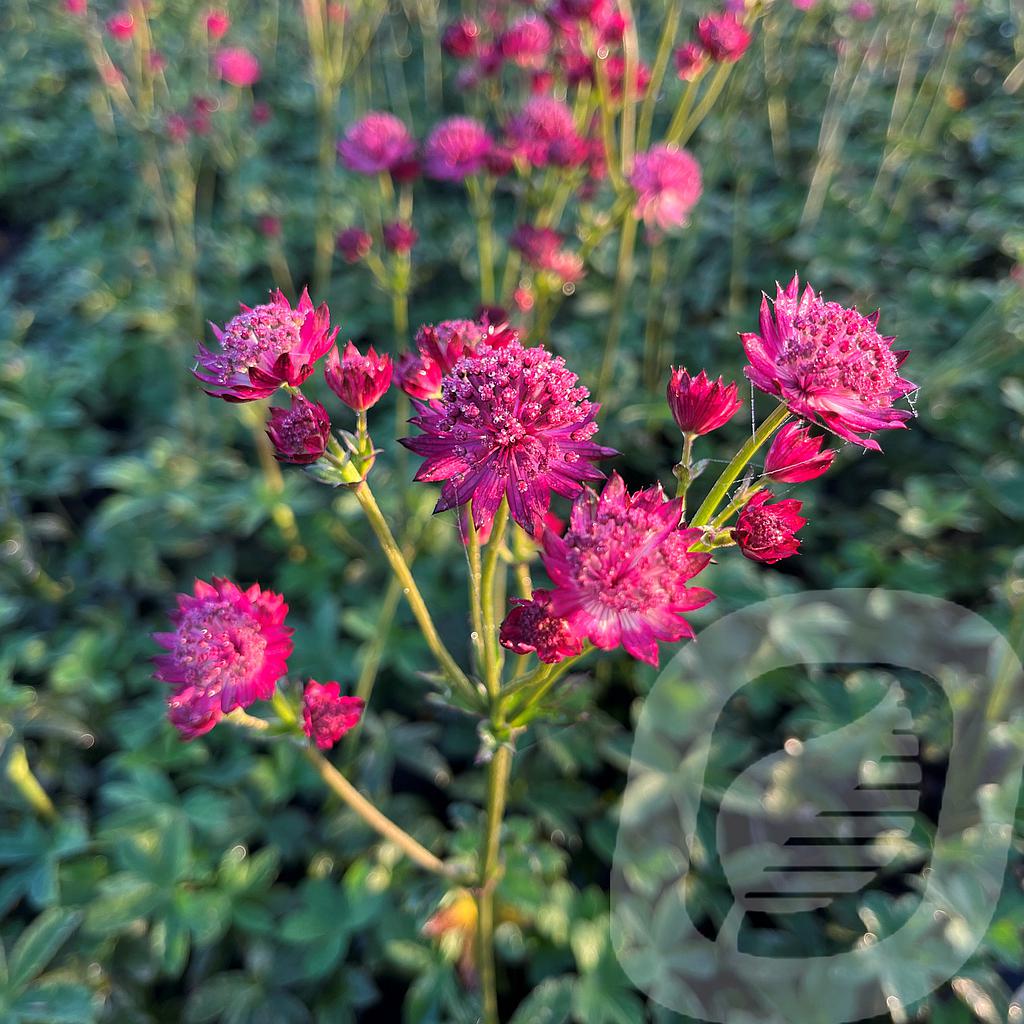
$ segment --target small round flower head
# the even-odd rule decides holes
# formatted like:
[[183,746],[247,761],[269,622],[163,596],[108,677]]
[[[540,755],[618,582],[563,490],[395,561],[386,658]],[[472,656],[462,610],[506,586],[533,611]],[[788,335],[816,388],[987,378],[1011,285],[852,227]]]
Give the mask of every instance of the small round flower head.
[[543,167],[552,163],[552,146],[565,146],[566,140],[577,136],[572,112],[566,104],[550,96],[535,96],[526,102],[521,111],[509,120],[506,130],[510,146],[520,157],[533,166]]
[[502,56],[511,63],[521,68],[536,69],[542,68],[552,44],[552,31],[543,19],[531,14],[516,21],[503,32],[499,43]]
[[88,9],[88,0],[63,0],[62,6],[65,13],[74,16],[84,16]]
[[321,684],[311,679],[306,685],[303,696],[303,731],[322,750],[329,749],[360,722],[365,706],[364,700],[359,697],[340,695],[340,685],[333,681]]
[[668,144],[658,144],[637,156],[628,180],[638,195],[634,215],[653,230],[665,231],[686,226],[691,211],[700,197],[702,190],[701,166],[687,151]]
[[693,637],[693,629],[682,615],[707,604],[715,596],[708,590],[686,584],[710,562],[710,554],[688,551],[700,537],[699,529],[680,528],[681,500],[668,500],[659,486],[629,494],[619,474],[613,474],[598,497],[587,490],[574,501],[568,531],[561,537],[549,530],[544,534],[542,559],[554,585],[550,606],[551,613],[566,619],[575,636],[584,636],[605,651],[621,645],[630,655],[655,666],[658,662],[658,643]]
[[208,37],[215,42],[220,40],[229,30],[231,22],[228,14],[224,9],[212,8],[205,13],[203,21]]
[[329,387],[344,403],[357,412],[364,412],[376,404],[389,388],[391,383],[393,367],[390,355],[377,353],[372,345],[365,356],[361,355],[355,345],[349,340],[340,358],[336,348],[332,348],[325,362],[324,374]]
[[372,237],[363,229],[356,227],[351,227],[341,231],[336,237],[336,248],[346,262],[352,264],[360,262],[372,250]]
[[215,68],[220,78],[232,85],[239,87],[249,87],[253,85],[259,80],[261,71],[258,59],[247,49],[240,47],[226,47],[219,50],[215,57]]
[[704,435],[719,428],[731,419],[742,405],[735,382],[725,385],[721,377],[712,382],[703,370],[693,378],[684,367],[672,368],[667,390],[667,400],[676,423],[683,434]]
[[473,320],[451,320],[432,325],[423,325],[417,332],[415,340],[416,352],[402,354],[395,372],[401,388],[412,397],[422,400],[440,397],[442,379],[464,355],[471,355],[481,343],[490,348],[500,347],[519,335],[504,324],[495,325]]
[[[607,77],[611,98],[617,101],[624,97],[625,93],[626,62],[624,56],[617,54],[608,58],[605,63],[605,72]],[[635,100],[643,97],[650,83],[651,72],[648,66],[644,62],[639,62],[636,69],[634,82],[630,94],[630,98]]]
[[419,236],[417,230],[411,225],[400,221],[387,224],[383,229],[383,241],[385,246],[389,251],[400,254],[404,254],[410,252],[418,240]]
[[187,739],[211,729],[220,715],[270,697],[292,651],[291,629],[283,624],[288,609],[281,596],[261,589],[257,584],[244,591],[230,580],[214,578],[212,584],[196,580],[193,595],[178,595],[178,609],[169,616],[175,631],[154,634],[152,638],[169,652],[154,658],[156,678],[175,687],[169,702],[169,712],[172,722]]
[[410,421],[424,433],[401,442],[426,460],[415,477],[419,481],[444,481],[435,512],[471,504],[476,529],[488,529],[503,498],[507,498],[512,519],[530,533],[549,507],[552,492],[575,498],[584,482],[604,477],[591,463],[617,453],[592,441],[598,408],[563,361],[540,346],[526,348],[514,340],[497,349],[483,349],[461,359],[443,380],[441,397],[428,405],[417,404],[418,415]]
[[500,644],[519,655],[534,653],[544,663],[553,664],[581,653],[583,644],[582,639],[574,634],[566,620],[551,613],[551,592],[539,589],[533,591],[532,600],[512,599],[512,607],[501,626],[500,633]]
[[467,59],[477,55],[479,48],[480,29],[476,22],[469,18],[463,18],[445,27],[442,39],[442,46],[447,54],[457,59]]
[[404,123],[394,115],[384,112],[371,112],[349,127],[337,147],[340,159],[348,169],[362,174],[375,175],[389,171],[411,159],[416,151],[416,144]]
[[704,70],[707,64],[708,56],[702,45],[696,42],[688,42],[676,50],[674,57],[678,76],[680,80],[688,82],[695,80]]
[[808,521],[798,515],[803,503],[794,499],[788,499],[770,504],[772,495],[766,491],[760,491],[752,497],[740,514],[733,535],[743,555],[752,560],[772,564],[797,553],[801,541],[794,535]]
[[563,248],[563,236],[551,228],[541,228],[529,225],[521,225],[515,229],[509,241],[510,246],[521,254],[526,263],[539,270],[547,271],[563,282],[575,283],[583,277],[583,262],[579,255]]
[[136,26],[132,14],[126,11],[120,11],[110,16],[106,22],[106,28],[111,37],[120,42],[126,42],[134,36]]
[[273,408],[270,412],[267,428],[267,433],[275,449],[275,456],[279,461],[303,465],[314,463],[324,454],[330,434],[331,425],[327,412],[321,404],[307,399],[301,395],[292,395],[290,409]]
[[743,56],[751,41],[751,34],[733,14],[726,12],[705,17],[698,22],[698,37],[709,57],[716,62],[735,62]]
[[861,21],[867,21],[874,17],[875,9],[873,4],[868,0],[855,0],[850,5],[848,9],[848,13],[854,20]]
[[493,146],[493,142],[484,125],[472,117],[456,116],[440,122],[429,135],[424,148],[424,163],[427,174],[439,180],[450,181],[461,181],[485,169],[487,156]]
[[904,428],[913,412],[893,407],[895,402],[916,389],[914,384],[902,378],[898,372],[908,353],[891,350],[893,338],[877,334],[878,312],[866,318],[855,310],[823,299],[808,285],[801,296],[796,275],[785,289],[778,287],[773,311],[765,295],[760,311],[760,334],[741,334],[749,363],[744,372],[753,385],[783,401],[794,413],[828,429],[844,439],[872,450],[881,450],[877,441],[860,435],[878,430]]
[[325,303],[315,309],[305,289],[295,309],[279,290],[271,294],[271,302],[251,308],[242,304],[240,313],[221,328],[210,325],[222,349],[216,353],[199,344],[194,374],[208,394],[234,402],[242,402],[266,398],[284,383],[297,388],[313,371],[314,365],[333,345],[338,328],[330,329],[330,313]]
[[811,434],[809,428],[798,423],[787,423],[774,437],[765,460],[764,475],[774,481],[781,483],[798,483],[814,479],[824,474],[831,466],[836,453],[833,449],[826,448],[822,451],[823,436]]

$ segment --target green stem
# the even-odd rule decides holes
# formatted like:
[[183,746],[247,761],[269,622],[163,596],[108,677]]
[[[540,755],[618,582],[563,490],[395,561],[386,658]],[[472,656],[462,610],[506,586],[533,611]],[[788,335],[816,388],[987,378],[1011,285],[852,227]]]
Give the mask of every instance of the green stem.
[[673,0],[668,10],[655,59],[652,67],[650,83],[642,106],[638,125],[636,147],[638,152],[646,149],[650,138],[653,122],[656,102],[671,56],[682,8],[681,0]]
[[507,499],[503,499],[493,520],[491,535],[483,560],[480,590],[482,616],[485,683],[492,702],[498,698],[501,684],[501,650],[498,640],[498,625],[496,617],[496,573],[509,515]]
[[676,498],[683,498],[683,504],[681,518],[685,519],[685,501],[687,492],[692,481],[692,450],[696,435],[688,432],[684,437],[683,447],[680,461],[675,468],[675,474],[677,478]]
[[468,536],[466,542],[469,576],[469,594],[474,646],[477,654],[478,665],[482,668],[484,664],[485,633],[483,620],[481,580],[482,576],[480,540],[474,521],[472,505],[466,511]]
[[662,320],[657,314],[659,303],[662,299],[668,274],[668,261],[667,246],[663,240],[659,240],[653,247],[650,254],[650,262],[648,300],[644,345],[644,378],[646,386],[651,390],[655,389],[660,372]]
[[509,728],[516,728],[526,725],[530,719],[530,714],[560,680],[592,649],[591,645],[586,645],[582,653],[564,660],[556,665],[544,666],[545,671],[541,672],[536,676],[537,684],[535,689],[513,706],[509,715]]
[[669,137],[669,141],[681,146],[685,145],[710,111],[724,87],[733,67],[733,63],[722,63],[716,70],[712,77],[707,90],[694,110],[686,119],[675,137]]
[[690,523],[691,527],[703,526],[711,521],[728,490],[760,448],[789,417],[790,413],[786,406],[780,404],[740,449],[721,474]]
[[631,212],[627,212],[621,235],[614,288],[612,307],[601,369],[598,381],[598,396],[604,400],[607,387],[611,383],[624,318],[625,306],[629,288],[633,278],[633,261],[638,229],[638,222]]

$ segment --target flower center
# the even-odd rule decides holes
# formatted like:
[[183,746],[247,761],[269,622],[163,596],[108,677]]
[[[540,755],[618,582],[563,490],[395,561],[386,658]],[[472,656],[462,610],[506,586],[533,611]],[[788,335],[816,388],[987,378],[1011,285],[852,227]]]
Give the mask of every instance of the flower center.
[[297,346],[300,340],[300,329],[305,319],[304,313],[265,303],[233,318],[225,327],[221,341],[222,352],[218,355],[218,368],[223,382],[236,372],[244,371],[253,366],[271,364],[280,354]]
[[257,621],[227,600],[186,611],[177,631],[176,661],[184,669],[188,682],[210,696],[217,694],[228,684],[245,680],[262,664],[266,641]]
[[777,516],[770,512],[755,512],[750,514],[745,525],[749,532],[749,546],[754,549],[769,549],[786,541],[790,535]]

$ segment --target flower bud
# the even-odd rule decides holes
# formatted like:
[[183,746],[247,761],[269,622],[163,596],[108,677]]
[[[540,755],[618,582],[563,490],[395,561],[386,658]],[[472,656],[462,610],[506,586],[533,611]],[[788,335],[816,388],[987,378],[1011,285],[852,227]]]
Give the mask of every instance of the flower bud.
[[391,383],[393,368],[391,357],[386,354],[378,355],[374,348],[370,347],[366,356],[361,355],[355,345],[350,340],[340,358],[336,347],[327,356],[324,373],[328,386],[344,403],[357,412],[364,412],[376,404],[388,389]]
[[327,413],[323,406],[300,395],[293,395],[290,408],[286,410],[278,407],[271,410],[266,432],[275,447],[275,456],[279,461],[304,465],[314,463],[324,454],[330,434],[331,424]]
[[667,390],[667,399],[674,418],[681,431],[689,435],[703,435],[719,428],[734,416],[742,404],[737,395],[737,386],[735,382],[725,386],[721,377],[712,383],[703,370],[694,378],[684,368],[673,368]]
[[771,494],[767,491],[760,491],[750,500],[741,513],[734,531],[734,538],[744,556],[755,561],[772,564],[797,553],[801,542],[794,534],[808,521],[798,514],[802,506],[801,501],[789,499],[770,504]]
[[765,460],[764,475],[777,482],[784,483],[799,483],[819,477],[830,468],[836,453],[833,449],[822,449],[824,438],[820,435],[812,436],[808,427],[795,422],[785,425],[774,437]]

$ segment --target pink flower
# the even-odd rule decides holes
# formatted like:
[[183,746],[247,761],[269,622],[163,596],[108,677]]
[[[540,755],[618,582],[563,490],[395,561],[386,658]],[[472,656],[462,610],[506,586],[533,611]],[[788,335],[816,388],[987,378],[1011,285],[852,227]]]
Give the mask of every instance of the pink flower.
[[468,18],[463,18],[447,26],[442,37],[442,45],[446,53],[457,59],[465,59],[475,56],[478,51],[480,30],[476,22]]
[[416,144],[404,123],[392,114],[381,112],[371,112],[349,127],[337,147],[340,158],[349,169],[361,174],[374,175],[390,170],[411,159],[415,153]]
[[550,530],[544,534],[542,559],[554,586],[549,611],[567,620],[570,629],[606,651],[622,645],[629,654],[652,665],[658,664],[658,643],[694,637],[693,630],[682,614],[702,607],[715,597],[707,589],[686,586],[708,563],[711,555],[687,550],[701,537],[699,529],[680,528],[681,500],[667,500],[659,485],[630,495],[618,473],[612,474],[599,497],[586,490],[574,502],[568,530],[562,538]]
[[680,430],[687,435],[704,435],[719,428],[731,419],[743,404],[738,397],[736,382],[725,386],[721,377],[712,383],[703,369],[696,377],[691,377],[685,368],[672,368],[667,390],[667,400],[674,418]]
[[165,131],[168,139],[173,142],[182,143],[188,139],[190,132],[188,122],[185,117],[176,113],[168,115],[165,122]]
[[211,8],[206,13],[204,19],[205,28],[210,39],[215,42],[219,41],[229,30],[231,23],[228,13],[222,9],[216,8]]
[[442,121],[435,127],[426,141],[424,149],[424,160],[427,173],[437,179],[447,181],[461,181],[485,168],[487,155],[494,145],[484,125],[472,117],[455,116]]
[[326,358],[324,372],[328,386],[344,403],[357,412],[364,412],[376,404],[389,388],[392,380],[393,367],[390,355],[377,353],[371,345],[365,356],[361,355],[355,345],[349,340],[341,358],[334,347]]
[[707,62],[707,54],[702,45],[696,42],[689,42],[676,50],[674,57],[679,79],[688,82],[695,80],[705,69]]
[[571,498],[579,493],[583,482],[604,477],[590,462],[616,454],[614,450],[597,445],[591,439],[597,429],[595,421],[598,408],[563,361],[540,346],[525,348],[515,339],[498,349],[483,349],[461,359],[443,380],[441,398],[427,404],[417,403],[418,415],[409,421],[424,433],[400,442],[426,460],[415,477],[420,481],[445,481],[435,512],[471,504],[476,528],[488,529],[502,498],[507,498],[512,518],[529,532],[549,507],[552,492]]
[[474,352],[478,344],[486,340],[488,345],[497,336],[493,330],[477,321],[463,320],[450,320],[435,325],[423,325],[417,332],[415,340],[417,352],[400,355],[396,371],[400,388],[412,397],[423,400],[440,397],[442,379],[462,356]]
[[513,599],[511,608],[500,628],[500,644],[518,654],[536,653],[539,660],[550,665],[582,653],[582,639],[573,633],[566,620],[551,613],[551,592],[540,589],[533,591],[531,600]]
[[778,286],[773,315],[766,295],[760,311],[760,334],[741,334],[749,363],[744,372],[756,387],[781,399],[795,414],[819,424],[848,441],[879,451],[879,444],[861,433],[905,427],[913,412],[893,407],[894,402],[916,389],[915,385],[899,376],[898,370],[909,353],[892,351],[893,338],[877,334],[878,312],[867,318],[834,302],[825,302],[809,285],[798,299],[799,281],[796,275],[784,290]]
[[665,231],[686,226],[690,212],[702,194],[702,181],[700,165],[687,151],[668,144],[658,144],[637,156],[628,180],[638,194],[634,214],[650,228]]
[[307,465],[316,461],[324,454],[330,434],[331,425],[326,409],[319,403],[311,401],[299,394],[291,396],[291,407],[287,410],[276,407],[270,411],[267,433],[274,446],[276,458],[282,462]]
[[148,57],[148,67],[153,74],[158,74],[167,68],[167,58],[160,52],[153,50]]
[[356,263],[362,260],[372,249],[372,237],[365,231],[357,227],[350,227],[340,232],[336,239],[336,248],[342,255],[345,261],[349,263]]
[[436,398],[440,396],[443,373],[441,366],[436,362],[420,353],[407,352],[400,355],[395,370],[395,375],[401,389],[411,397],[422,400]]
[[288,610],[281,596],[254,585],[244,591],[230,580],[214,578],[212,584],[196,580],[193,595],[178,594],[177,610],[170,615],[174,632],[152,634],[155,641],[169,652],[154,658],[154,677],[175,687],[168,703],[170,720],[187,740],[211,730],[222,715],[271,696],[292,651],[291,629],[283,624]]
[[126,11],[120,11],[109,17],[106,22],[106,28],[111,37],[120,42],[127,42],[133,37],[135,30],[135,23],[132,14]]
[[279,290],[271,294],[271,302],[251,308],[241,303],[241,312],[221,329],[210,323],[222,351],[213,353],[200,343],[194,374],[208,394],[234,402],[250,401],[267,397],[283,384],[298,387],[313,371],[314,364],[333,346],[338,328],[330,328],[330,311],[325,303],[314,309],[306,289],[294,309]]
[[[625,94],[624,86],[626,71],[626,64],[624,56],[616,54],[606,59],[605,68],[611,97],[616,100],[621,100]],[[650,69],[641,61],[637,66],[635,79],[630,94],[630,99],[638,99],[646,93],[650,80]]]
[[796,9],[803,11],[810,10],[817,4],[818,0],[792,0],[793,6]]
[[254,124],[260,125],[268,123],[271,119],[272,115],[272,110],[270,105],[264,101],[258,101],[252,104],[251,115],[251,119]]
[[752,560],[772,564],[797,553],[801,542],[794,535],[807,521],[798,514],[803,504],[793,498],[770,504],[771,494],[766,491],[760,491],[752,497],[740,514],[734,532],[734,537],[743,555]]
[[858,21],[868,21],[873,17],[875,12],[874,5],[868,0],[855,0],[850,5],[848,9],[849,16]]
[[551,161],[552,146],[565,146],[566,140],[577,137],[572,112],[566,104],[550,96],[536,96],[527,101],[519,113],[509,120],[506,131],[512,149],[530,164],[540,167],[547,166]]
[[486,165],[488,173],[493,176],[500,177],[510,174],[514,168],[514,152],[509,148],[496,142],[487,154]]
[[303,696],[303,731],[322,750],[329,749],[359,723],[365,707],[363,698],[351,696],[340,696],[340,685],[334,681],[321,684],[311,679],[306,685]]
[[88,5],[87,0],[63,0],[63,10],[68,14],[74,16],[83,16],[87,13]]
[[418,233],[412,225],[401,222],[394,222],[383,226],[383,240],[385,247],[390,251],[400,254],[409,253],[419,239]]
[[520,19],[507,28],[500,38],[499,46],[503,57],[519,67],[537,69],[542,68],[552,43],[552,34],[547,22],[532,14]]
[[534,268],[552,273],[561,281],[572,283],[579,281],[584,275],[582,258],[577,254],[562,248],[563,236],[551,228],[540,228],[529,225],[521,225],[515,229],[509,241],[510,247],[521,253],[524,260]]
[[722,13],[702,18],[698,24],[698,35],[701,43],[711,59],[717,62],[734,62],[740,59],[751,42],[751,34],[732,13]]
[[809,428],[796,423],[788,423],[774,437],[765,460],[763,475],[779,483],[797,483],[815,479],[828,471],[837,452],[829,448],[822,450],[824,438],[819,435],[811,435]]
[[282,232],[282,224],[279,217],[272,215],[264,215],[259,220],[259,230],[267,239],[275,239],[280,237]]
[[234,86],[242,88],[252,86],[260,79],[260,64],[257,58],[247,49],[240,47],[224,47],[219,50],[215,56],[215,67],[218,75],[225,81]]

